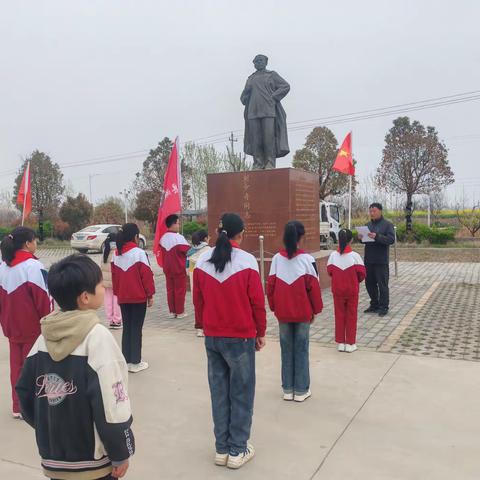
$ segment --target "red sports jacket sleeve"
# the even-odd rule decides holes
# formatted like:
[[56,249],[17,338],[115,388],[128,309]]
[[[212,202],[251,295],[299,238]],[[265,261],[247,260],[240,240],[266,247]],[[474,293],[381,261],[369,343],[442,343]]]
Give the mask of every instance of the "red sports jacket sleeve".
[[142,262],[138,263],[140,274],[141,279],[143,287],[144,287],[147,298],[152,298],[155,293],[155,288],[153,271],[149,266]]
[[249,274],[248,285],[248,295],[252,309],[253,316],[257,330],[257,337],[261,337],[265,336],[266,326],[266,321],[265,298],[259,273],[252,269]]
[[308,297],[310,301],[314,315],[318,314],[322,311],[323,307],[323,303],[322,299],[320,286],[318,278],[311,275],[306,275],[306,286]]
[[331,265],[327,265],[327,272],[329,276],[332,276],[333,268],[333,266]]
[[117,268],[114,264],[113,262],[109,265],[111,265],[112,285],[112,288],[114,295],[118,296],[118,286],[119,278],[117,270]]
[[357,265],[359,264],[355,265],[356,275],[357,273],[358,282],[361,283],[366,277],[366,269],[364,265]]
[[192,292],[195,315],[195,328],[199,329],[203,328],[203,311],[204,301],[203,296],[200,285],[201,281],[201,277],[202,273],[198,269],[194,269],[193,274],[193,294]]
[[270,309],[273,313],[275,310],[274,298],[276,279],[276,275],[271,275],[268,277],[267,284],[267,297]]
[[52,310],[52,301],[48,293],[43,289],[34,284],[30,284],[29,288],[32,299],[38,314],[39,320],[49,314]]

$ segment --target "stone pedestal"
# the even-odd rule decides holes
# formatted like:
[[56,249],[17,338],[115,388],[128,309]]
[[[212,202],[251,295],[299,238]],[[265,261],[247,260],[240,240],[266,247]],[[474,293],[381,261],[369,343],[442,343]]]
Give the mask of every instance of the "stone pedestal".
[[207,180],[208,210],[208,223],[210,236],[215,240],[220,216],[226,212],[238,213],[245,220],[245,232],[242,248],[258,256],[259,250],[259,234],[264,236],[265,257],[271,257],[283,247],[282,238],[285,224],[290,220],[299,220],[304,224],[307,231],[305,249],[310,252],[319,251],[319,187],[317,174],[291,168],[213,174],[209,174]]

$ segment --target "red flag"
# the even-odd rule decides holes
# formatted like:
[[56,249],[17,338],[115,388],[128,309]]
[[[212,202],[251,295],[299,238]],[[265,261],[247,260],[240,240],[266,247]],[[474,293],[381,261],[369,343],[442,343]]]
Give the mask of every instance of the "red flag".
[[31,206],[32,202],[31,195],[30,165],[30,164],[28,161],[19,187],[17,199],[17,204],[23,206],[22,213],[22,226],[24,221],[29,215],[31,211]]
[[332,168],[337,171],[346,174],[353,176],[355,173],[355,168],[353,162],[352,154],[351,139],[352,134],[350,131],[345,138],[340,148],[335,161]]
[[169,215],[179,213],[182,207],[182,188],[180,162],[178,152],[178,137],[173,146],[169,159],[165,175],[163,190],[163,197],[159,206],[153,250],[159,266],[163,266],[162,252],[160,246],[160,239],[167,230],[165,220]]

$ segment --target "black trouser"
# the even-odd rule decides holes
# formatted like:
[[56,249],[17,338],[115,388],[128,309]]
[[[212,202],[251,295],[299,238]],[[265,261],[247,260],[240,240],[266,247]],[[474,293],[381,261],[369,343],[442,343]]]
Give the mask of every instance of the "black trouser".
[[387,311],[389,307],[389,264],[366,264],[366,280],[365,282],[367,291],[370,297],[370,307]]
[[264,118],[248,119],[253,142],[254,169],[275,168],[275,118],[271,117]]
[[137,304],[133,303],[127,304],[120,304],[123,322],[122,345],[122,352],[127,363],[137,364],[141,362],[142,336],[142,330],[146,313],[147,303],[141,303]]

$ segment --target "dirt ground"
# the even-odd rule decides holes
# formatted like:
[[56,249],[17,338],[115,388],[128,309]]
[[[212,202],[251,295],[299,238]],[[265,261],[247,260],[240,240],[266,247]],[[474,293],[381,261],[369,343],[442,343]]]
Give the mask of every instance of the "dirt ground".
[[[397,257],[398,261],[427,262],[445,262],[443,263],[462,262],[468,263],[473,262],[480,262],[480,248],[432,247],[397,247]],[[360,245],[354,245],[354,249],[361,254],[363,254],[364,247]],[[394,260],[394,251],[391,247],[391,260]]]

